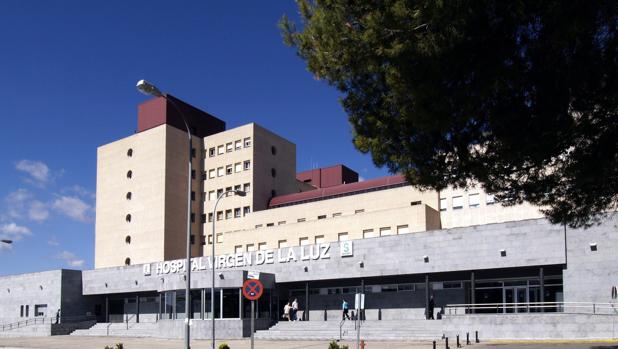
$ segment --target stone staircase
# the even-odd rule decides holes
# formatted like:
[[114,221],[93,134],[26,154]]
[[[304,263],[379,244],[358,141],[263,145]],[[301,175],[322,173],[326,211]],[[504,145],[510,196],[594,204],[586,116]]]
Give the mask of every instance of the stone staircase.
[[[412,320],[370,320],[362,322],[360,338],[366,340],[393,341],[428,341],[439,340],[443,333],[441,320],[434,320],[414,319]],[[340,321],[299,321],[293,322],[281,321],[268,330],[256,331],[255,339],[270,340],[340,340]],[[355,340],[356,336],[354,321],[345,321],[341,329],[341,340]]]
[[101,336],[130,337],[155,337],[158,332],[158,323],[146,323],[129,323],[127,328],[127,323],[98,323],[88,329],[81,329],[73,331],[70,335],[77,336]]

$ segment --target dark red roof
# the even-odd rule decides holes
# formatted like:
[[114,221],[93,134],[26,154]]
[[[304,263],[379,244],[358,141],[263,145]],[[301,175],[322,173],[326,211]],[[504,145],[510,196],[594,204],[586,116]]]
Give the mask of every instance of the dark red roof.
[[319,200],[334,196],[345,194],[351,194],[355,192],[359,192],[382,187],[387,187],[405,183],[407,183],[403,175],[397,175],[393,176],[388,176],[360,182],[339,185],[326,188],[321,188],[304,192],[284,195],[274,197],[270,200],[269,207],[275,207],[298,202]]

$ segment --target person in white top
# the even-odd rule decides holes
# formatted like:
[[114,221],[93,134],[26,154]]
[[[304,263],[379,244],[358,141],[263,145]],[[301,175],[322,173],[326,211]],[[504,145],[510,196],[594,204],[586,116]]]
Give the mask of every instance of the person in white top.
[[291,307],[289,302],[287,303],[286,303],[284,307],[284,311],[283,318],[289,320],[287,321],[291,321],[291,319],[290,315],[292,307]]
[[298,314],[297,316],[298,310],[298,302],[296,298],[295,298],[292,304],[292,320],[294,321],[298,321]]

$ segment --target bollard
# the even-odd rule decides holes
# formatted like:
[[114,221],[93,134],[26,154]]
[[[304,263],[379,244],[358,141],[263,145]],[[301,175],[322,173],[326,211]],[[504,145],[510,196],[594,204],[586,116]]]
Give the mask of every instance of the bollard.
[[459,339],[459,335],[457,335],[456,338],[456,344],[457,346],[455,347],[459,348],[461,347]]
[[433,344],[433,349],[436,349],[436,342],[434,339]]
[[361,340],[360,343],[360,349],[365,349],[365,344],[364,340]]
[[446,337],[445,342],[445,348],[448,349],[449,349],[448,341],[448,337]]
[[467,332],[466,335],[466,345],[470,345],[471,344],[469,338],[469,332]]
[[478,335],[478,331],[475,331],[475,338],[476,336],[475,341],[476,343],[480,343]]

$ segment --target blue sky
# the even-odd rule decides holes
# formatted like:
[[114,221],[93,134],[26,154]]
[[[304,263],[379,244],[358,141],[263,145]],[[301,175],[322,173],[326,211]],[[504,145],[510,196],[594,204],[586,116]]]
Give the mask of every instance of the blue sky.
[[96,167],[96,147],[132,134],[136,127],[136,108],[146,98],[135,90],[135,81],[145,78],[164,90],[226,121],[229,128],[254,121],[296,143],[298,170],[343,163],[358,171],[363,179],[387,175],[387,170],[375,168],[369,156],[354,150],[347,118],[338,101],[339,93],[324,82],[315,80],[292,49],[283,44],[276,23],[284,13],[296,19],[297,11],[293,1],[127,1],[123,0],[93,1],[53,1],[1,0],[0,9],[0,236],[15,239],[13,246],[0,245],[0,275],[63,268],[93,268]]

